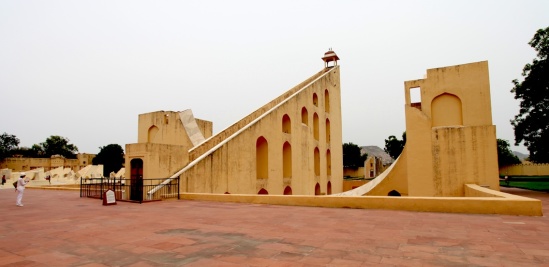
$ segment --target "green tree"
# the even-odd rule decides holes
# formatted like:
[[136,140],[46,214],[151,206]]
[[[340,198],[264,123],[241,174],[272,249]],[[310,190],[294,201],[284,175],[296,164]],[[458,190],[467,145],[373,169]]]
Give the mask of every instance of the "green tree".
[[524,76],[524,81],[520,82],[517,79],[513,80],[514,88],[510,91],[515,94],[515,99],[521,100],[519,113],[511,122],[514,128],[515,138],[515,144],[517,145],[523,142],[529,151],[529,157],[532,162],[539,163],[549,163],[549,62],[548,58],[549,52],[549,27],[543,29],[539,29],[528,44],[537,52],[537,58],[534,58],[533,62],[525,65],[522,72],[522,76]]
[[[12,155],[19,155],[23,157],[24,158],[39,158],[44,156],[42,155],[37,154],[37,152],[31,148],[25,147],[19,147],[15,149],[14,148]],[[36,146],[35,144],[34,146]]]
[[507,140],[499,139],[498,137],[497,142],[497,143],[498,164],[500,168],[509,165],[516,164],[520,164],[521,162],[519,158],[515,155],[514,155],[510,149],[510,144]]
[[20,141],[15,135],[11,135],[4,132],[4,133],[0,135],[0,160],[2,160],[13,155],[14,150],[18,147]]
[[390,155],[393,159],[397,159],[402,152],[404,148],[406,141],[406,132],[403,132],[402,136],[402,140],[397,139],[394,135],[389,136],[388,139],[385,139],[385,146],[384,151]]
[[367,154],[361,154],[361,150],[359,146],[350,142],[348,143],[344,143],[343,146],[343,166],[346,167],[351,168],[355,168],[355,169],[359,167],[364,166],[364,162],[367,158]]
[[46,141],[42,143],[38,146],[38,145],[33,146],[33,150],[34,149],[38,152],[43,151],[45,157],[50,157],[53,155],[60,155],[66,158],[71,159],[75,159],[78,152],[78,148],[74,145],[69,143],[69,139],[59,136],[50,136]]
[[103,164],[103,173],[104,177],[109,177],[110,172],[115,172],[119,171],[122,167],[125,161],[124,156],[124,152],[121,146],[117,144],[110,144],[100,148],[100,152],[92,159],[92,164],[96,165]]

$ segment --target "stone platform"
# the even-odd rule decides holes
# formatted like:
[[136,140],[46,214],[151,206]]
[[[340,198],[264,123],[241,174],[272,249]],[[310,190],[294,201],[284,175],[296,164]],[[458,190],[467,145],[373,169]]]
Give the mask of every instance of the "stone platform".
[[[120,202],[115,205],[103,206],[100,199],[79,198],[78,192],[70,191],[27,189],[23,201],[25,207],[16,207],[15,201],[16,194],[13,189],[0,190],[0,266],[549,266],[549,220],[547,216],[537,217],[501,215],[479,215],[356,209],[279,206],[179,200],[170,200],[139,204]],[[542,200],[545,214],[549,214],[549,194],[517,189],[502,189],[506,192]]]

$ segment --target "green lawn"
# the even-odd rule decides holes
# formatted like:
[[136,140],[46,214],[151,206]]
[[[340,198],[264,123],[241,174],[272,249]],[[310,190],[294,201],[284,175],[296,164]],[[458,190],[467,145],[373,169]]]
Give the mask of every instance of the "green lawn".
[[528,177],[524,179],[526,181],[520,181],[520,177],[513,177],[514,180],[509,181],[508,185],[505,181],[500,181],[500,186],[505,187],[513,187],[526,189],[538,191],[542,191],[549,192],[549,181],[547,176],[541,176],[537,177]]

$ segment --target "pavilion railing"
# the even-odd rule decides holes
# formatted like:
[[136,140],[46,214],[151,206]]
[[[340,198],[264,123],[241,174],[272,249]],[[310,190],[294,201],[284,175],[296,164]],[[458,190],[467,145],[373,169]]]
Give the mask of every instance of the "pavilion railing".
[[127,201],[140,203],[165,199],[174,198],[180,199],[179,192],[180,185],[179,178],[175,178],[167,180],[166,178],[150,179],[137,179],[115,178],[82,178],[80,185],[80,197],[87,197],[103,199],[103,193],[108,190],[112,190],[115,194],[116,201]]

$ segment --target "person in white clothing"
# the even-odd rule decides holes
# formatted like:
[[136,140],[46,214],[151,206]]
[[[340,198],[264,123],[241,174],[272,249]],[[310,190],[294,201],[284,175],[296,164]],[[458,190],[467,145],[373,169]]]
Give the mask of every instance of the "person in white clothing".
[[25,186],[29,181],[29,179],[26,179],[26,174],[23,172],[21,172],[18,180],[17,187],[17,193],[18,191],[16,205],[20,207],[23,207],[22,200],[25,188]]

